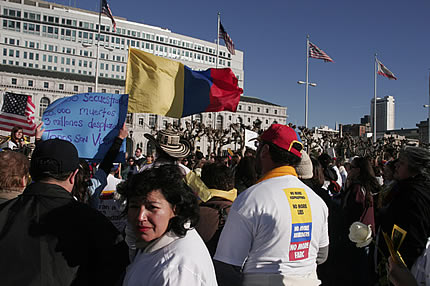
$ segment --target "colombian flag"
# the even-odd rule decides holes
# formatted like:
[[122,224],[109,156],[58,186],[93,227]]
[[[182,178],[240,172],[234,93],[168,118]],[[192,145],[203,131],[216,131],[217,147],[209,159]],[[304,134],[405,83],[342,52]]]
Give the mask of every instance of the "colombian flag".
[[234,74],[230,68],[218,69],[211,68],[204,71],[195,71],[179,62],[153,55],[137,49],[129,48],[126,81],[126,92],[129,96],[128,113],[151,113],[178,118],[198,113],[205,112],[230,111],[235,112],[243,90],[238,87],[238,81]]

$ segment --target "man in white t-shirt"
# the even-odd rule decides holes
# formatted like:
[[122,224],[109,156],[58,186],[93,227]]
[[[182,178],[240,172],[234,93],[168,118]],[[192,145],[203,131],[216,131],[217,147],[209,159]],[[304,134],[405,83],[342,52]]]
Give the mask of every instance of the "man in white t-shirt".
[[303,146],[297,133],[291,128],[285,125],[273,124],[258,139],[260,143],[256,153],[257,165],[263,175],[257,183],[246,190],[237,198],[231,207],[227,221],[221,234],[216,253],[214,257],[218,283],[224,285],[320,285],[316,273],[317,263],[321,263],[326,260],[328,253],[328,209],[320,197],[298,179],[294,166],[300,162]]

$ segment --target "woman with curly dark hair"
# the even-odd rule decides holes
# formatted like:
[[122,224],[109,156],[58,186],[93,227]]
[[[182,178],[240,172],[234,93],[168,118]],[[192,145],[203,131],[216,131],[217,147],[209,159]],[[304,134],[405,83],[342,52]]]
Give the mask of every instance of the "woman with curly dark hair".
[[128,267],[123,286],[144,285],[217,285],[214,269],[210,256],[202,240],[194,228],[199,218],[199,210],[197,200],[191,189],[185,184],[182,173],[177,165],[163,165],[157,168],[152,168],[135,175],[117,187],[117,191],[127,198],[126,211],[129,223],[133,229],[136,239],[137,253],[132,264]]

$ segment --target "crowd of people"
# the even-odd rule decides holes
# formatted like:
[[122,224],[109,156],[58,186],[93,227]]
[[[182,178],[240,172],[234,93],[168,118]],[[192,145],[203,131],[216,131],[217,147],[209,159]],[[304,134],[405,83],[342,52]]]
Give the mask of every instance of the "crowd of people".
[[[0,155],[0,266],[1,285],[328,285],[430,285],[430,152],[424,148],[408,147],[401,151],[399,156],[386,161],[363,157],[335,158],[326,153],[317,154],[305,149],[297,132],[289,126],[274,123],[256,139],[257,149],[220,156],[211,153],[206,156],[198,150],[192,150],[191,145],[174,130],[159,130],[155,136],[144,134],[155,149],[154,153],[144,155],[140,147],[122,163],[113,163],[129,130],[124,125],[101,162],[97,164],[79,158],[77,149],[72,143],[58,139],[41,140],[42,124],[36,130],[35,147],[30,160],[21,152],[25,144],[21,129],[14,128]],[[351,238],[351,225],[358,222],[365,226],[363,240],[358,242]],[[387,245],[384,235],[392,236],[394,229],[399,229],[406,235],[400,240],[393,234],[394,251]]]

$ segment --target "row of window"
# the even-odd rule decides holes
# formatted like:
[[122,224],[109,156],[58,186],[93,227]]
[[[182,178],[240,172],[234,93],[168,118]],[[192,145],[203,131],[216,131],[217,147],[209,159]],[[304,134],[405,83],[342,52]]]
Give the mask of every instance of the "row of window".
[[[142,127],[146,125],[150,127],[150,128],[154,128],[157,127],[158,115],[150,114],[148,117],[148,124],[145,123],[145,119],[143,117],[139,117],[138,120],[138,125]],[[216,118],[216,123],[215,128],[218,129],[222,129],[224,125],[224,118],[223,116],[218,114]],[[197,115],[193,115],[193,120],[197,121],[198,122],[202,122],[202,115],[200,114],[195,114]],[[206,122],[206,126],[212,126],[211,114],[208,114],[208,118]],[[243,120],[242,117],[237,117],[237,123],[243,124]],[[128,123],[132,124],[132,117],[133,116],[129,115],[127,120],[127,124]],[[174,125],[180,124],[179,123],[179,119],[174,119],[173,124]],[[167,124],[167,119],[163,119],[163,126],[164,128]],[[248,116],[247,121],[250,125],[252,119]],[[265,124],[268,125],[269,123],[269,119],[265,119]],[[229,115],[229,119],[231,122],[232,117],[233,116]],[[276,120],[271,123],[276,124],[278,123],[278,122]],[[257,118],[256,120],[261,121],[261,120]]]
[[[93,69],[93,62],[85,60],[77,60],[73,58],[65,57],[60,57],[61,64]],[[109,65],[112,72],[125,73],[125,66],[105,63],[100,63],[100,69],[102,70],[109,71]],[[20,50],[9,49],[3,48],[3,56],[6,56],[20,58],[21,54]],[[22,58],[26,60],[32,60],[39,61],[39,53],[36,53],[24,51],[22,54]],[[47,63],[58,64],[58,56],[52,55],[42,54],[42,61]],[[24,67],[37,68],[40,66],[38,64],[28,63],[25,61],[22,63]],[[9,62],[5,59],[3,59],[3,64],[20,65],[18,61],[9,60]],[[53,70],[57,70],[57,66],[42,65],[42,69]],[[78,74],[85,74],[91,75],[93,71],[89,71],[78,69]],[[61,67],[61,71],[71,72],[74,73],[76,71],[73,69]],[[123,79],[125,76],[115,75],[110,76]],[[107,74],[104,76],[109,77],[109,75]]]
[[[142,42],[141,48],[149,52],[152,52],[157,55],[162,56],[178,59],[182,58],[187,60],[207,63],[215,65],[216,61],[216,57],[188,51],[160,45],[155,45],[155,51],[154,48],[154,44]],[[55,52],[58,52],[58,45],[44,44],[44,50]],[[39,44],[31,41],[25,41],[25,46],[32,48],[39,48]],[[221,58],[219,58],[218,64],[224,66],[231,67],[231,62]],[[127,46],[130,45],[133,47],[140,48],[139,42],[135,42],[134,40],[127,40]],[[63,47],[62,52],[64,53],[75,54],[76,50],[72,48]],[[88,56],[92,57],[92,51],[84,50],[80,50],[80,56]],[[5,43],[13,44],[17,43],[19,46],[19,40],[4,38]],[[120,60],[125,63],[125,56],[121,56],[123,57],[112,55],[113,60]],[[101,58],[105,58],[103,52]],[[119,38],[116,38],[118,44],[119,42]],[[124,39],[122,39],[122,46],[124,43]],[[106,59],[108,59],[108,54],[106,54]],[[114,36],[110,39],[114,40]],[[85,35],[89,33],[84,32]]]
[[[118,27],[115,34],[133,37],[141,39],[160,42],[183,48],[190,49],[216,55],[216,49],[199,44],[162,35],[154,35],[153,33],[143,32]],[[52,27],[42,25],[42,32],[44,36],[58,38],[59,32],[62,40],[76,41],[76,30],[72,29]],[[63,25],[91,30],[98,31],[98,24],[94,24],[89,22],[73,20],[74,19],[61,18],[61,24]],[[23,31],[26,33],[35,33],[39,34],[41,30],[40,24],[38,24],[23,22]],[[19,10],[4,8],[3,15],[17,18],[21,18],[21,11]],[[20,29],[20,22],[11,20],[4,20],[4,27],[14,30]],[[43,22],[58,25],[60,24],[60,18],[56,16],[43,15]],[[42,16],[38,13],[24,12],[24,19],[35,21],[40,21]],[[95,37],[92,32],[86,32],[78,31],[78,38],[92,40],[93,38],[97,40],[97,33]],[[114,43],[124,45],[124,39],[112,36],[111,43]],[[127,40],[127,46],[138,47],[139,49],[139,40]],[[101,25],[100,30],[104,32],[110,32],[110,26]],[[230,54],[223,51],[219,51],[219,56],[231,58]],[[100,40],[109,42],[109,36],[102,34]]]
[[[253,110],[252,106],[248,106],[247,109],[249,112],[253,111]],[[260,107],[256,107],[256,112],[260,113],[261,112],[262,112]],[[274,114],[276,115],[278,114],[278,110],[276,109],[274,109]],[[239,104],[238,109],[238,110],[242,110],[242,105]],[[264,110],[266,111],[264,112],[268,114],[269,112],[269,108],[267,108]]]
[[[48,89],[51,87],[52,88],[54,88],[54,84],[50,83],[51,82],[44,81],[43,84],[43,88]],[[83,87],[78,85],[73,85],[73,92],[85,92],[81,89],[83,89]],[[34,87],[35,85],[35,81],[33,80],[26,80],[26,83],[28,87]],[[64,91],[66,86],[65,85],[64,83],[58,83],[58,90]],[[16,78],[11,78],[11,84],[14,85],[18,85],[18,79]],[[88,87],[87,90],[87,92],[91,92],[93,91],[93,87]],[[103,93],[105,93],[108,91],[105,89],[101,89],[102,94]],[[117,94],[119,94],[120,91],[118,90],[113,91]]]

